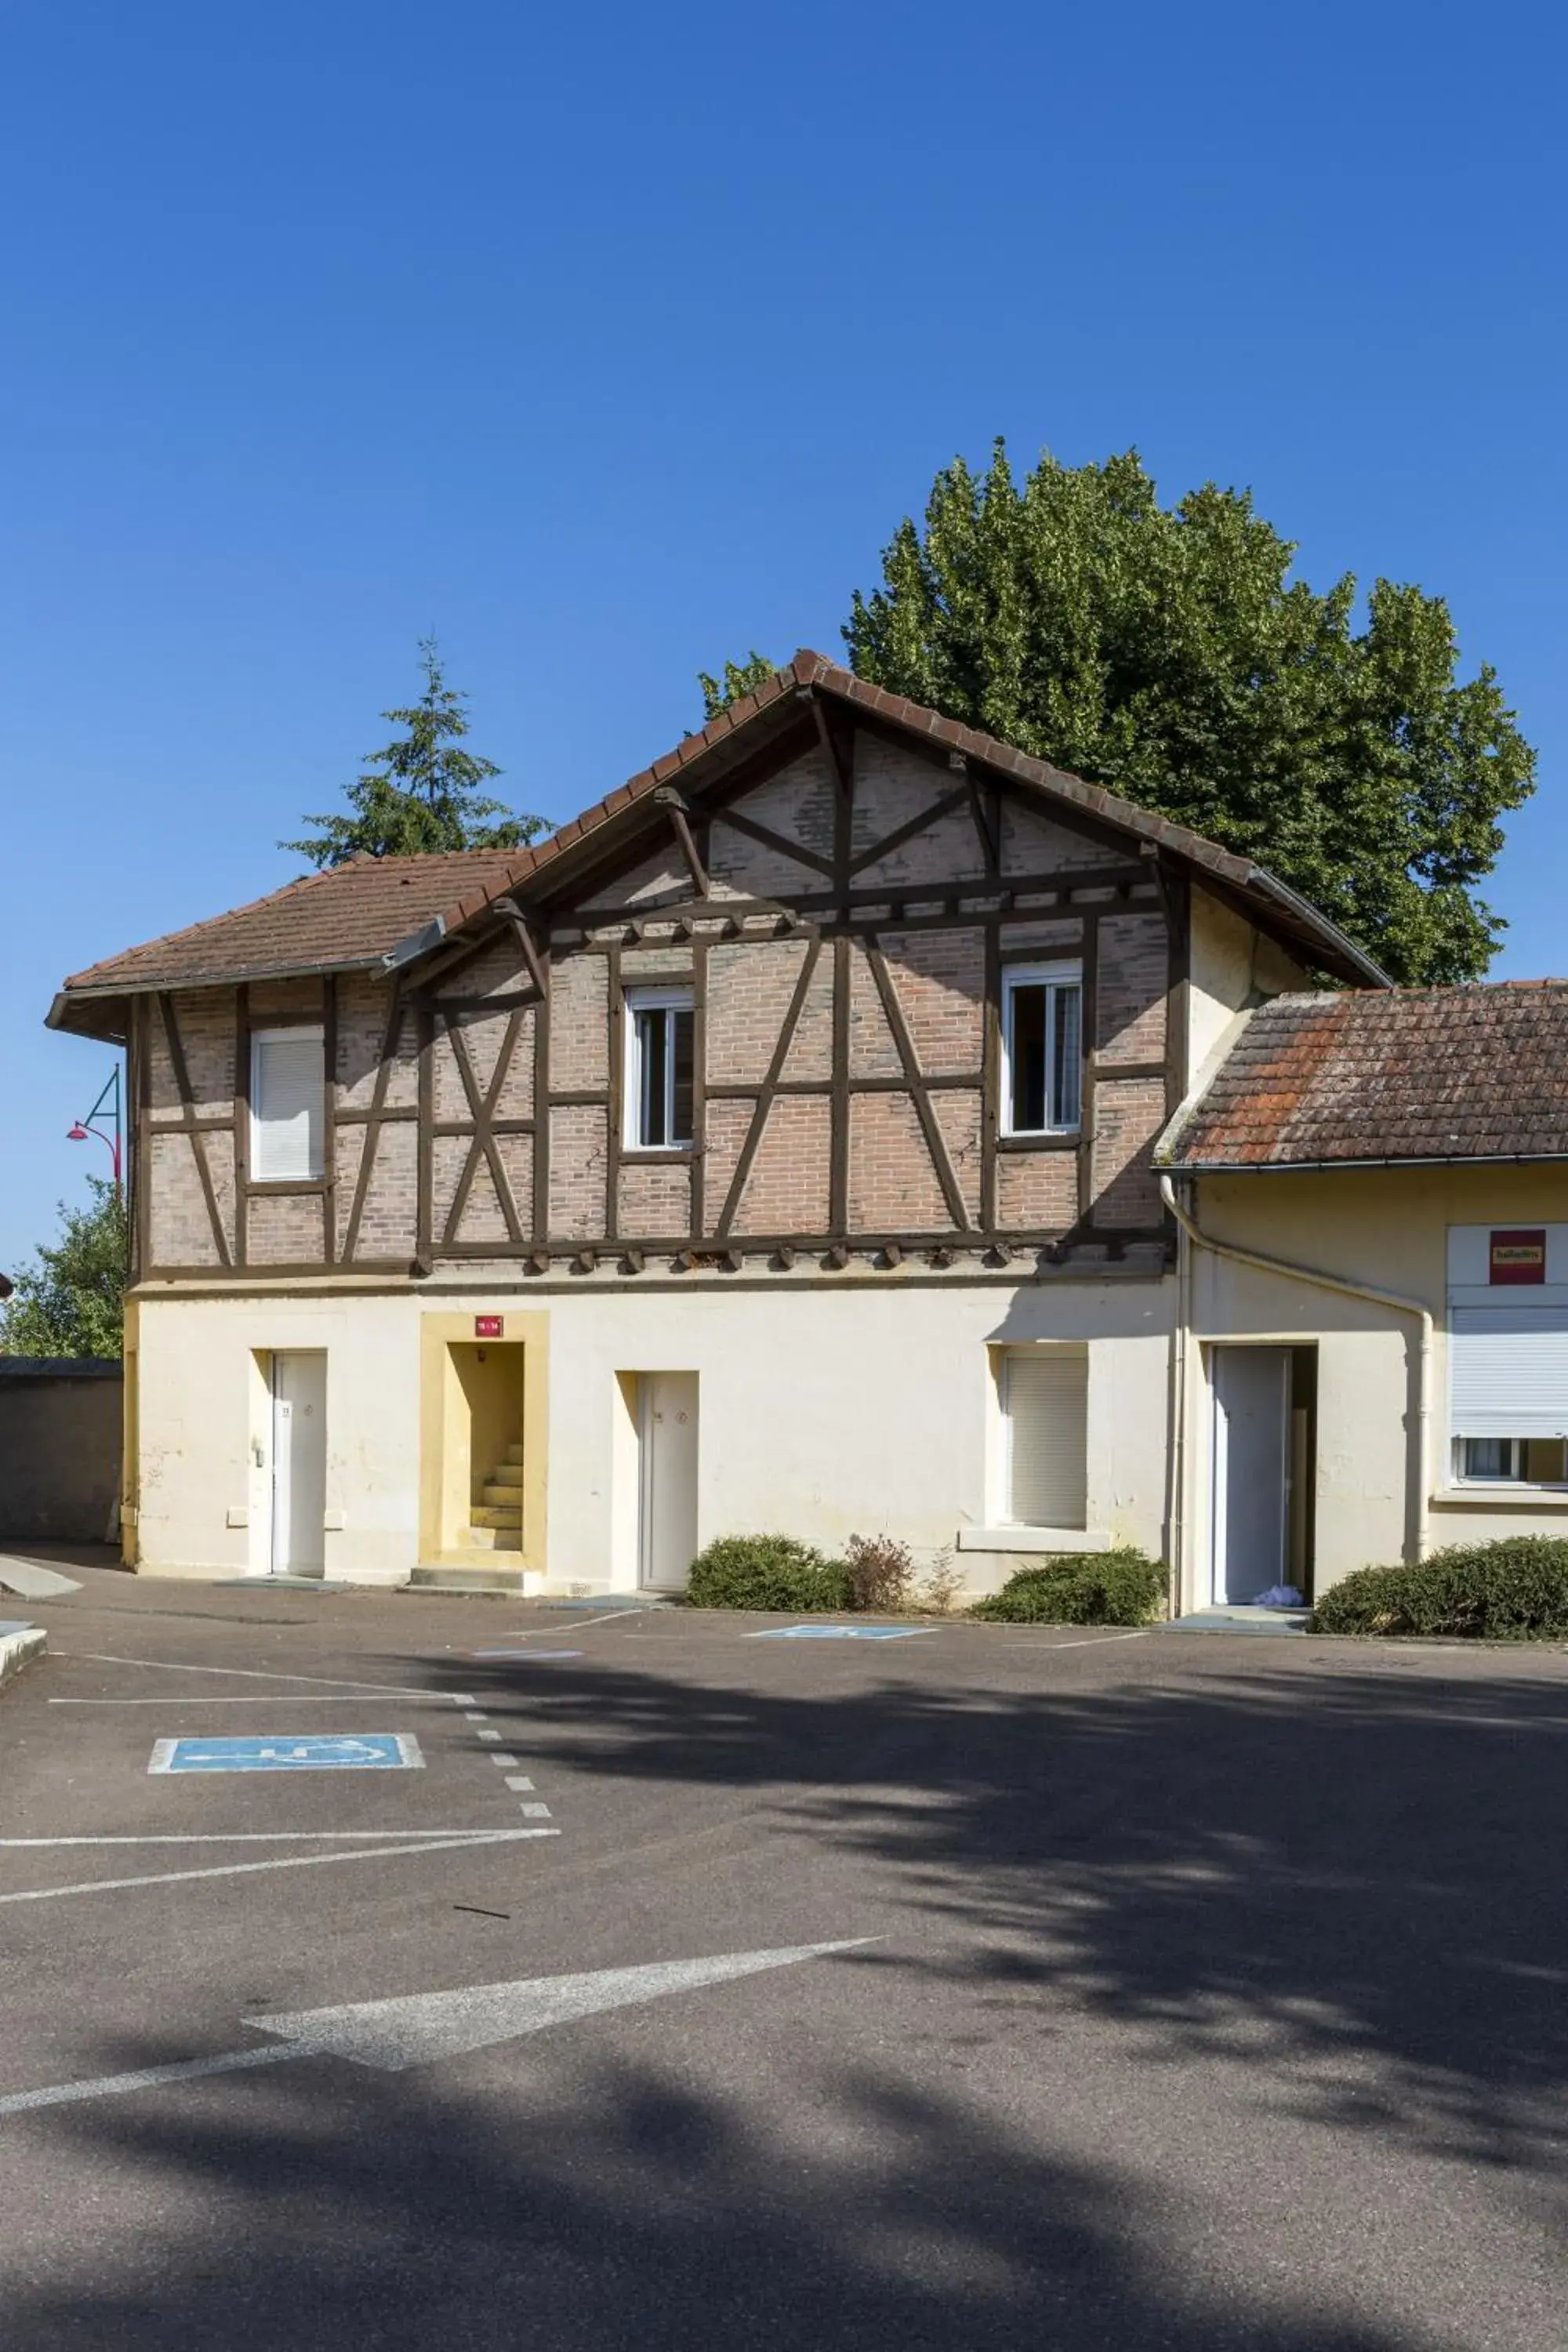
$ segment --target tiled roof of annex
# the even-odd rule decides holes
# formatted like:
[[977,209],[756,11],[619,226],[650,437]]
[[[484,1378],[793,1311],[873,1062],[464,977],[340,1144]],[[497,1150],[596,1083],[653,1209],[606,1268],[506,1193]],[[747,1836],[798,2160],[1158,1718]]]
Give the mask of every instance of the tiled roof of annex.
[[1290,993],[1252,1010],[1205,1091],[1169,1129],[1155,1154],[1159,1164],[1180,1171],[1568,1157],[1568,980],[1352,992]]

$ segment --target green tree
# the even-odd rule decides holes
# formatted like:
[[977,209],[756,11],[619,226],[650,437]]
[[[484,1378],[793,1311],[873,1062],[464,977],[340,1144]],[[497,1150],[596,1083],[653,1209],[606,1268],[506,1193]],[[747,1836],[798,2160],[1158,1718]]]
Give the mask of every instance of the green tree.
[[305,822],[320,829],[320,837],[281,843],[279,846],[300,852],[319,868],[337,866],[359,856],[382,856],[525,845],[547,829],[542,817],[512,814],[481,789],[502,771],[493,762],[458,747],[468,730],[465,695],[447,686],[436,641],[428,638],[419,641],[426,689],[415,706],[381,714],[408,732],[367,758],[367,770],[346,791],[353,814],[311,814]]
[[937,477],[921,529],[906,518],[884,553],[881,586],[855,599],[845,634],[855,672],[1094,781],[1268,866],[1330,915],[1404,982],[1459,981],[1484,973],[1504,925],[1473,892],[1503,843],[1499,819],[1533,790],[1534,758],[1487,666],[1458,682],[1457,636],[1445,602],[1379,578],[1357,627],[1357,583],[1348,575],[1321,594],[1289,576],[1296,548],[1254,512],[1249,496],[1207,485],[1166,509],[1135,452],[1072,469],[1045,457],[1019,488],[1000,441],[982,475],[957,461]]
[[35,1357],[120,1358],[123,1344],[123,1297],[128,1272],[129,1231],[125,1198],[109,1180],[88,1177],[93,1205],[77,1209],[59,1203],[60,1234],[56,1244],[39,1245],[34,1263],[16,1273],[13,1297],[0,1309],[0,1353]]
[[721,680],[700,670],[697,679],[703,694],[705,722],[712,719],[730,705],[752,691],[773,674],[778,666],[752,648],[743,663],[726,661]]

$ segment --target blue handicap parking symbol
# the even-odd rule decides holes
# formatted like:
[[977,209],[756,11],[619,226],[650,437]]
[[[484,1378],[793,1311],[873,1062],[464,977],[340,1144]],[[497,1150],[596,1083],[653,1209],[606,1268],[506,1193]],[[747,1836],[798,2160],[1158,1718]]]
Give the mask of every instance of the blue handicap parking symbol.
[[834,1624],[806,1624],[770,1630],[746,1637],[755,1639],[801,1640],[888,1640],[917,1637],[933,1630],[926,1627],[866,1626]]
[[245,1737],[163,1738],[156,1741],[148,1769],[150,1773],[420,1769],[425,1762],[416,1738],[411,1735],[369,1732],[354,1735],[259,1735]]

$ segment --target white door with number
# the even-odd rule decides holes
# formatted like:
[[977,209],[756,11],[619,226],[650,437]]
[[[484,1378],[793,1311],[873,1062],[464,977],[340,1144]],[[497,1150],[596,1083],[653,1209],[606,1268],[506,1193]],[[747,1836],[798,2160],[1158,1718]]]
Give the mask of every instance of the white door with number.
[[698,1375],[685,1372],[657,1372],[638,1376],[640,1460],[640,1580],[643,1585],[667,1591],[684,1589],[698,1543]]
[[272,1359],[272,1461],[269,1567],[272,1573],[312,1574],[323,1570],[326,1460],[326,1354],[320,1350],[277,1352]]

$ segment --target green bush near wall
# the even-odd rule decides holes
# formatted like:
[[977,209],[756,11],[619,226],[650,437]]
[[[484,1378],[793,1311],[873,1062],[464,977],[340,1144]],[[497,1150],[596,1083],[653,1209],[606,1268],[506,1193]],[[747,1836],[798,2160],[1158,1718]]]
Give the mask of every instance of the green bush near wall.
[[713,1540],[693,1561],[686,1591],[689,1604],[700,1607],[799,1612],[845,1610],[851,1605],[849,1575],[843,1562],[831,1560],[812,1547],[782,1534],[729,1536]]
[[987,1622],[1123,1625],[1142,1625],[1163,1611],[1168,1592],[1164,1565],[1125,1545],[1100,1554],[1052,1554],[1014,1575],[1000,1591],[975,1603],[971,1614]]
[[1325,1593],[1312,1613],[1311,1631],[1334,1634],[1451,1636],[1497,1640],[1568,1636],[1568,1538],[1520,1536],[1477,1546],[1447,1548],[1415,1566],[1370,1567],[1351,1574]]

